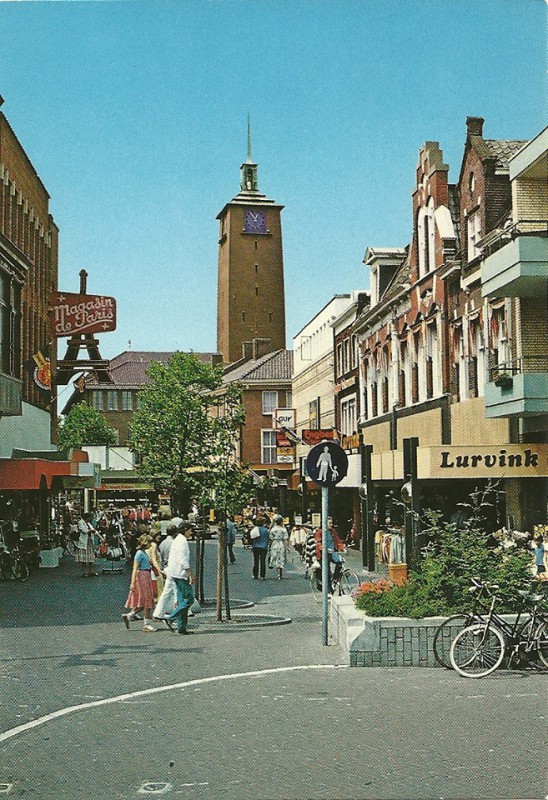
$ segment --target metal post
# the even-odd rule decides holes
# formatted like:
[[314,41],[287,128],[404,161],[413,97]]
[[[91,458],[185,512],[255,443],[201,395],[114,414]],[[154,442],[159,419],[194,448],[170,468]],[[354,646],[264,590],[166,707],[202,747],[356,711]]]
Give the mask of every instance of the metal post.
[[328,513],[329,497],[329,488],[323,485],[321,490],[322,494],[322,639],[323,645],[328,645],[328,602],[329,580],[329,554],[327,550]]

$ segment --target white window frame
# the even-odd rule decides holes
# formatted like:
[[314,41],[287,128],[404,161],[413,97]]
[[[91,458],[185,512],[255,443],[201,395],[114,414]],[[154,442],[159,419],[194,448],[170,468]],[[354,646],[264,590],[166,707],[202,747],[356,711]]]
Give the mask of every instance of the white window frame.
[[123,390],[121,394],[122,394],[122,411],[133,411],[133,393],[127,390]]
[[357,431],[357,422],[356,409],[357,411],[356,394],[340,400],[340,432],[345,435],[351,435]]
[[103,392],[99,391],[91,391],[91,405],[95,410],[102,411],[104,410],[104,401]]
[[270,429],[261,429],[261,464],[273,464],[277,463],[276,434],[276,430]]
[[[262,415],[271,415],[274,410],[279,407],[278,400],[278,391],[272,390],[267,390],[262,392]],[[270,401],[266,399],[270,397]]]
[[467,239],[468,245],[467,258],[469,262],[478,257],[481,253],[481,249],[477,247],[476,242],[481,238],[481,223],[480,210],[479,208],[468,215],[467,222]]

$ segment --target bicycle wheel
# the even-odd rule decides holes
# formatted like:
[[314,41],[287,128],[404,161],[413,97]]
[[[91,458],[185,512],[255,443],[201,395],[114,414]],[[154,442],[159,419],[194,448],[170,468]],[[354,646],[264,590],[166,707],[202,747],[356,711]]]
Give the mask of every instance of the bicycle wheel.
[[29,576],[29,570],[27,564],[21,558],[17,558],[13,560],[12,569],[12,573],[15,579],[21,582],[25,582]]
[[437,629],[433,641],[433,649],[434,655],[438,663],[443,667],[447,669],[451,669],[450,652],[452,642],[456,635],[464,628],[472,624],[475,620],[473,615],[461,613],[452,615],[442,622]]
[[537,641],[537,651],[539,658],[544,665],[544,666],[548,667],[548,622],[542,622],[538,627],[535,634],[535,637]]
[[347,568],[341,574],[338,586],[339,595],[350,595],[353,589],[357,589],[360,585],[360,581],[357,575]]
[[495,671],[502,662],[505,651],[505,644],[503,634],[495,627],[483,623],[470,625],[458,633],[451,644],[450,657],[451,665],[461,676],[476,678],[484,677]]

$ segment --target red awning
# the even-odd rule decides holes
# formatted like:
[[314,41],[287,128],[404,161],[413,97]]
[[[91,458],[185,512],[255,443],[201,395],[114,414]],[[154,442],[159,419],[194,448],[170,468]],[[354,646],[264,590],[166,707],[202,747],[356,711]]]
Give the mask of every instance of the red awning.
[[0,490],[38,490],[41,484],[50,490],[53,476],[57,475],[66,476],[74,474],[71,470],[72,464],[67,461],[50,461],[42,459],[0,459]]

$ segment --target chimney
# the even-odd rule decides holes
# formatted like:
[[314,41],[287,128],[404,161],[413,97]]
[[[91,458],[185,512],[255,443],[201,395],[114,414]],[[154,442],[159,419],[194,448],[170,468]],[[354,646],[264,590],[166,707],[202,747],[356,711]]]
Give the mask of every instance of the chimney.
[[248,361],[252,359],[253,355],[253,343],[249,341],[247,342],[242,342],[242,357],[244,361]]
[[272,351],[271,340],[270,338],[254,338],[252,343],[253,355],[253,359],[256,360],[267,354]]
[[467,131],[467,135],[476,135],[481,137],[483,134],[483,130],[484,118],[480,117],[467,117],[466,121]]
[[222,354],[218,353],[212,353],[211,356],[211,362],[212,366],[218,366],[223,364],[223,358]]

